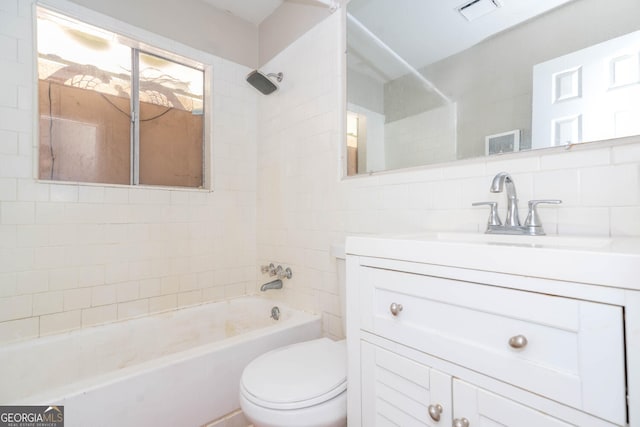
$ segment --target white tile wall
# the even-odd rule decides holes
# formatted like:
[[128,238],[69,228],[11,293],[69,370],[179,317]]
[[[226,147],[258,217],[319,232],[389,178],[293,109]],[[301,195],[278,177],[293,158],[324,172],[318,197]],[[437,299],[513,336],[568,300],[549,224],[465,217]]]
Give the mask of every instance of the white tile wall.
[[[338,338],[342,334],[335,281],[335,265],[329,254],[330,243],[344,240],[345,235],[359,233],[419,232],[428,230],[483,231],[487,220],[486,208],[471,208],[473,201],[493,200],[499,202],[504,217],[504,194],[490,194],[489,187],[493,175],[503,170],[511,173],[516,183],[522,215],[526,214],[526,201],[535,198],[558,198],[564,200],[561,206],[540,207],[540,213],[549,233],[640,237],[640,138],[629,138],[622,143],[575,146],[569,150],[559,149],[496,157],[340,180],[339,152],[341,154],[339,123],[341,107],[340,78],[340,19],[334,14],[290,46],[263,68],[285,72],[285,79],[279,92],[259,100],[258,186],[258,259],[261,264],[273,262],[291,266],[295,277],[285,282],[283,291],[271,291],[274,297],[281,295],[295,305],[324,313],[325,332]],[[317,146],[318,135],[327,137],[329,145]],[[270,279],[265,275],[259,275],[258,285]]]
[[[214,192],[38,182],[34,177],[37,153],[33,119],[34,62],[31,0],[3,0],[0,4],[0,177],[0,343],[105,323],[245,293],[255,285],[256,145],[256,94],[243,80],[249,69],[212,56],[214,88],[212,167]],[[153,44],[156,36],[147,33],[148,41]]]
[[469,207],[473,201],[496,200],[504,206],[503,195],[489,194],[488,187],[493,175],[502,170],[513,173],[524,212],[529,198],[562,198],[565,204],[540,209],[548,232],[640,237],[640,139],[629,138],[625,144],[575,147],[568,151],[555,149],[527,155],[513,155],[341,180],[341,55],[339,14],[332,14],[261,68],[285,73],[280,92],[260,97],[243,81],[248,69],[220,59],[214,61],[214,99],[212,163],[214,192],[47,183],[34,180],[32,81],[31,1],[0,1],[0,73],[4,81],[0,94],[0,342],[24,339],[254,292],[269,278],[259,273],[259,265],[272,262],[293,268],[294,274],[282,291],[269,291],[268,296],[284,300],[300,308],[323,313],[326,334],[336,337],[342,336],[335,262],[329,252],[330,245],[353,233],[417,232],[427,230],[482,231],[486,221],[485,209]]

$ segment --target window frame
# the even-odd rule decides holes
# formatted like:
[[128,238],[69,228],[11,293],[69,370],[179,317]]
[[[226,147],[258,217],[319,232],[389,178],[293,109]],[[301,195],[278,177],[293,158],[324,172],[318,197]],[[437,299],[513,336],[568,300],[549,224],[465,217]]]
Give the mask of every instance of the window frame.
[[[113,187],[162,189],[196,191],[213,191],[212,157],[213,113],[214,106],[213,97],[213,65],[218,58],[213,55],[182,44],[176,41],[140,28],[133,25],[65,0],[36,0],[32,6],[33,44],[34,65],[33,69],[34,90],[34,174],[36,180],[48,183]],[[131,125],[130,184],[119,184],[92,182],[80,182],[42,179],[38,175],[40,138],[38,124],[38,69],[37,22],[39,9],[48,14],[70,19],[108,31],[115,34],[118,42],[132,49],[132,58],[140,53],[156,56],[203,72],[203,101],[202,172],[202,182],[200,187],[191,187],[144,184],[139,184],[139,132],[134,132],[134,121],[139,130],[138,110]],[[138,82],[132,79],[132,90],[131,103],[138,102]],[[132,77],[136,71],[132,68]]]

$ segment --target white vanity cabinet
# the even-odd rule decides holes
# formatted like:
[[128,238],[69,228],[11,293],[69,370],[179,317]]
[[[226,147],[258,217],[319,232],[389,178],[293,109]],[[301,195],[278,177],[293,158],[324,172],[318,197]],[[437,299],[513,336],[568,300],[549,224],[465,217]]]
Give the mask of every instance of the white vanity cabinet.
[[[640,334],[637,302],[639,291],[549,278],[481,270],[429,263],[429,254],[420,255],[425,259],[403,259],[401,249],[396,260],[388,246],[379,251],[363,237],[347,247],[347,334],[349,361],[348,426],[436,426],[473,427],[638,426],[635,395],[627,397],[629,390],[636,391],[638,376],[637,356]],[[464,258],[465,246],[461,245],[459,255]]]

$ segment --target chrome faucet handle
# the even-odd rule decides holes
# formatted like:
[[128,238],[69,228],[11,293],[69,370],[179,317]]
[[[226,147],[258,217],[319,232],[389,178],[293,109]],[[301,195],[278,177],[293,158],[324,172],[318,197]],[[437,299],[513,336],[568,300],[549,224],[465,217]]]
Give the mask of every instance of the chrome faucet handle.
[[497,202],[474,202],[471,206],[490,206],[490,212],[488,222],[488,226],[501,226],[502,224],[498,214],[497,207]]
[[275,276],[276,274],[276,268],[273,263],[268,264],[270,265],[265,265],[261,266],[261,272],[263,273],[267,273],[271,276]]
[[563,202],[561,200],[553,199],[545,199],[541,200],[530,200],[528,203],[528,214],[524,224],[524,226],[529,228],[531,230],[530,234],[541,235],[545,234],[542,228],[542,223],[540,219],[539,215],[537,211],[537,206],[540,204],[559,204]]
[[279,279],[285,279],[283,278],[290,279],[292,276],[292,270],[288,267],[285,269],[280,265],[279,264],[275,271],[277,273],[275,273]]

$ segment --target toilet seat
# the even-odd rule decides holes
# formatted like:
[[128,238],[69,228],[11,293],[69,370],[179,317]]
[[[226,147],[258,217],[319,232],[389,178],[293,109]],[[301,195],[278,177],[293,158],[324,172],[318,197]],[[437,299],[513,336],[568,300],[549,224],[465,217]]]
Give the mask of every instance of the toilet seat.
[[249,364],[243,372],[240,386],[242,395],[249,401],[264,408],[279,410],[288,410],[305,408],[323,403],[345,392],[347,386],[346,379],[346,348],[344,340],[336,342],[325,337],[314,340],[295,344],[277,349],[260,356]]

